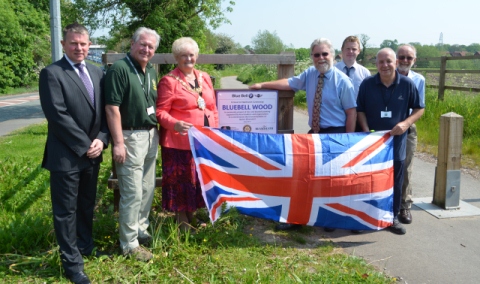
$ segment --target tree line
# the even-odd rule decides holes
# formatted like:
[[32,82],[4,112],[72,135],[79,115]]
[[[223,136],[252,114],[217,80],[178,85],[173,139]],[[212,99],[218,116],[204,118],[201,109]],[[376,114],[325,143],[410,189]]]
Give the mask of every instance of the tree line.
[[[91,39],[94,43],[106,45],[106,49],[122,53],[129,50],[131,36],[138,27],[145,26],[156,30],[162,38],[156,53],[170,53],[171,45],[176,38],[187,36],[194,38],[199,45],[201,53],[212,54],[243,54],[247,53],[264,54],[277,54],[284,51],[294,51],[298,60],[309,60],[310,52],[308,47],[297,48],[284,44],[275,31],[261,30],[252,38],[251,45],[242,46],[232,40],[232,36],[212,32],[221,25],[230,23],[226,14],[232,11],[235,1],[209,0],[92,0],[60,0],[62,27],[73,22],[78,22],[86,26],[92,34],[97,30],[106,28],[110,30],[109,35]],[[0,30],[2,34],[0,41],[0,93],[6,93],[13,88],[32,86],[38,84],[38,75],[41,69],[51,63],[51,48],[49,0],[0,0]],[[415,41],[413,45],[417,48],[417,57],[438,57],[450,52],[461,51],[469,55],[480,50],[480,44],[462,45],[423,45]],[[369,65],[369,59],[374,57],[379,48],[370,46],[368,42],[370,38],[365,34],[359,34],[362,50],[358,58],[363,65]],[[447,68],[480,69],[480,62],[473,61],[459,61],[449,62]],[[418,61],[416,67],[431,68],[439,68],[439,62]],[[401,44],[396,40],[385,39],[379,47],[391,47],[395,49]],[[225,67],[218,64],[217,69]],[[161,68],[171,68],[169,65]]]

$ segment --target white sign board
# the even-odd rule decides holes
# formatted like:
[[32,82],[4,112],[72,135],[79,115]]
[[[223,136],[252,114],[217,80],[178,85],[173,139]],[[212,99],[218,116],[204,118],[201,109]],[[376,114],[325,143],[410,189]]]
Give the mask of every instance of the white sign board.
[[220,128],[238,131],[264,133],[277,133],[277,121],[278,91],[272,90],[259,90],[242,89],[238,90],[216,90],[217,101],[217,105],[219,116],[219,124]]

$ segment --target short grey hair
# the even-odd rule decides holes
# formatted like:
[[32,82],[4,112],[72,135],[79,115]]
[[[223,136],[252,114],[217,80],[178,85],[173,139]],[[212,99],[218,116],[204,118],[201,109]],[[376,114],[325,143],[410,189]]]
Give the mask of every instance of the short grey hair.
[[397,56],[398,54],[398,50],[400,50],[400,48],[405,47],[409,47],[413,50],[415,58],[416,58],[417,53],[415,52],[417,52],[415,46],[414,46],[410,44],[404,44],[400,45],[397,49]]
[[172,45],[172,52],[175,58],[177,59],[184,51],[187,46],[193,47],[195,55],[197,58],[199,52],[199,48],[197,42],[191,38],[189,37],[181,37],[174,41]]
[[318,38],[314,40],[311,45],[310,49],[311,53],[315,47],[323,44],[328,46],[332,55],[333,58],[335,55],[335,50],[330,40],[325,38]]
[[393,54],[396,59],[396,55],[394,51],[394,50],[388,47],[386,47],[381,49],[377,52],[376,56],[375,61],[378,62],[378,55],[383,52],[387,52]]
[[139,37],[145,34],[150,35],[155,37],[156,42],[155,47],[155,51],[158,47],[160,42],[160,36],[155,30],[144,27],[139,27],[134,33],[132,37],[132,41],[135,43],[136,42],[141,38]]

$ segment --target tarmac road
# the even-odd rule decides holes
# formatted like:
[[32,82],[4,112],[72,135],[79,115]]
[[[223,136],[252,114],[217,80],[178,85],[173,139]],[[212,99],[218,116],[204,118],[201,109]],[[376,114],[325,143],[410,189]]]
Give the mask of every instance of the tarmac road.
[[44,122],[45,118],[42,110],[40,104],[38,93],[28,93],[28,94],[0,97],[0,136],[3,136],[15,130],[32,124]]
[[[365,260],[391,276],[397,277],[399,283],[480,283],[480,216],[459,217],[451,218],[438,218],[415,205],[423,203],[421,198],[426,198],[428,204],[432,202],[436,164],[414,157],[414,171],[412,179],[414,197],[416,201],[412,207],[413,223],[406,226],[407,230],[407,235],[396,235],[387,230],[353,234],[345,230],[337,230],[331,233],[324,232],[320,229],[321,234],[320,238],[327,238],[343,248],[346,253],[364,258]],[[480,180],[468,174],[462,172],[460,182],[461,211],[468,206],[472,206],[480,215]],[[308,124],[308,115],[300,111],[294,111],[294,133],[307,133],[309,129]],[[239,89],[248,87],[236,81],[236,77],[228,77],[221,80],[222,89]],[[439,210],[447,214],[452,210]]]

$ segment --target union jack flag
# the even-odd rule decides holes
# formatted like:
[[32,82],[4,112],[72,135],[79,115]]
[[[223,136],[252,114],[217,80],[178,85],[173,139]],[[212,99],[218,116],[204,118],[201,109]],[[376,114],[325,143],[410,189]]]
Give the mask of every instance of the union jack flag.
[[242,214],[282,222],[315,226],[346,229],[378,230],[391,226],[393,219],[393,139],[388,132],[333,134],[270,134],[241,132],[203,127],[192,127],[189,131],[189,139],[202,189],[202,193],[208,208],[211,221],[215,222],[220,216],[222,206],[225,202],[227,210],[234,207]]

